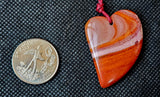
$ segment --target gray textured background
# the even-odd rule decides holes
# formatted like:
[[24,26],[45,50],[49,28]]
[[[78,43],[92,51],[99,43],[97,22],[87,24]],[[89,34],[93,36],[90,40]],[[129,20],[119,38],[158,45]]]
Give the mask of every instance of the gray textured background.
[[[102,89],[99,84],[95,69],[88,46],[87,42],[85,37],[84,26],[88,19],[94,16],[101,15],[95,11],[96,7],[97,0],[0,0],[0,10],[1,14],[0,21],[0,37],[1,41],[0,54],[1,55],[0,60],[0,96],[28,96],[33,97],[38,96],[74,96],[79,97],[86,96],[105,97],[103,96],[112,97],[156,97],[160,96],[160,56],[160,0],[104,0],[105,6],[105,11],[110,15],[117,11],[121,9],[128,9],[134,11],[138,15],[141,20],[143,26],[144,36],[144,41],[142,51],[138,59],[132,69],[128,72],[126,76],[122,78],[119,82],[108,88]],[[55,46],[58,51],[60,58],[60,65],[58,71],[54,77],[48,82],[44,84],[40,85],[30,85],[23,82],[19,80],[13,72],[11,63],[12,55],[15,49],[19,44],[25,40],[31,38],[40,38],[44,39],[48,41]]]

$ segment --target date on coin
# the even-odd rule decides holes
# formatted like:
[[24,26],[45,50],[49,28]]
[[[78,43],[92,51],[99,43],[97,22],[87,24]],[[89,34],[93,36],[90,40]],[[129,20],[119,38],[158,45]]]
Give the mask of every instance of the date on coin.
[[52,78],[55,74],[58,68],[59,63],[59,59],[58,54],[55,48],[48,42],[44,40],[40,39],[30,39],[21,43],[16,49],[13,54],[12,59],[12,66],[14,71],[18,78],[19,78],[23,81],[30,84],[41,84],[46,82]]

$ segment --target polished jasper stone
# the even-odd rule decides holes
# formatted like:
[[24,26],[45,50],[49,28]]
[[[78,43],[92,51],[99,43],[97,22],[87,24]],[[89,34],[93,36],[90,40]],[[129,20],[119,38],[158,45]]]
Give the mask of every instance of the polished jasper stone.
[[137,15],[131,11],[127,10],[121,10],[116,12],[111,16],[112,22],[113,20],[113,25],[110,25],[106,18],[102,16],[97,16],[92,18],[86,23],[85,28],[86,37],[88,42],[93,59],[97,73],[100,84],[102,88],[105,88],[110,86],[122,78],[129,70],[133,65],[138,57],[141,50],[143,38],[143,34],[142,27],[141,23]]

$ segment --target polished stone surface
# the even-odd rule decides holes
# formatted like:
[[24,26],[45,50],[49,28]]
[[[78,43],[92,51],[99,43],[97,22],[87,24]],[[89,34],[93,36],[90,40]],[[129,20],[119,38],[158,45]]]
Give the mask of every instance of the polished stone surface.
[[112,22],[113,20],[113,25],[110,25],[106,18],[102,16],[97,16],[92,18],[86,23],[85,28],[86,37],[88,42],[93,59],[96,69],[99,81],[102,88],[105,88],[110,86],[122,78],[129,70],[133,65],[138,57],[141,50],[143,38],[143,34],[142,27],[141,23],[138,17],[134,12],[127,10],[121,10],[116,12],[111,16]]

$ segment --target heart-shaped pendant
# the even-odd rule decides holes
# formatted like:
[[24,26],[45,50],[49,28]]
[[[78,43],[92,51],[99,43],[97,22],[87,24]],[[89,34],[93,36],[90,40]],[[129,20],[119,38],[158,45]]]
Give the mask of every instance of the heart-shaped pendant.
[[89,45],[92,56],[95,66],[99,81],[102,88],[105,88],[110,86],[122,78],[129,70],[132,67],[139,55],[141,50],[143,38],[143,34],[142,27],[141,23],[137,15],[133,12],[129,10],[121,10],[116,12],[111,16],[112,22],[113,20],[113,25],[110,25],[106,18],[102,16],[97,16],[92,18],[86,23],[85,28],[86,37]]

